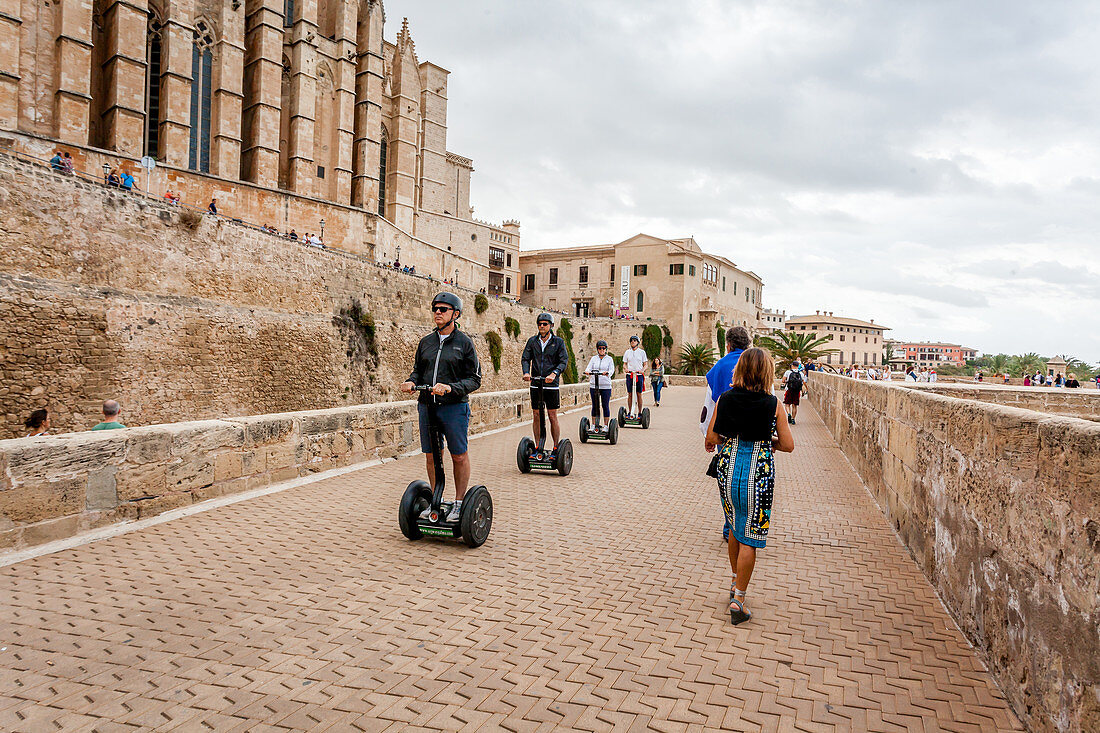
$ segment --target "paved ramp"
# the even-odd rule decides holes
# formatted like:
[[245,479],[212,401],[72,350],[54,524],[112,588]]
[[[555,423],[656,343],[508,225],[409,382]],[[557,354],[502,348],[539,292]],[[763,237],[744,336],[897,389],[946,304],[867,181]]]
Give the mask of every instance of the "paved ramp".
[[396,509],[403,487],[424,471],[421,457],[408,458],[0,569],[0,730],[399,730],[403,729],[620,730],[1017,730],[1020,724],[808,404],[795,428],[796,453],[779,455],[772,537],[760,557],[748,597],[754,620],[733,628],[726,612],[729,578],[717,493],[697,431],[698,388],[669,388],[649,430],[623,429],[619,446],[576,442],[577,413],[562,419],[577,451],[572,476],[520,475],[514,462],[519,429],[471,442],[475,479],[490,486],[496,509],[492,536],[480,550],[427,540],[410,544],[398,531]]

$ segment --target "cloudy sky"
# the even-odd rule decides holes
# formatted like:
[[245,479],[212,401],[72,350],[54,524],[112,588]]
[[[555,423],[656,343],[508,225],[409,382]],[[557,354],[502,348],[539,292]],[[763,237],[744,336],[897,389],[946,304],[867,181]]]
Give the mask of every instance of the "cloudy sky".
[[1100,114],[1100,2],[782,0],[771,2],[732,0],[388,0],[387,36],[392,38],[407,15],[420,58],[449,68],[449,150],[475,159],[473,201],[478,219],[521,219],[524,249],[620,241],[640,231],[664,237],[694,235],[701,246],[763,276],[765,305],[794,315],[823,309],[887,324],[897,339],[960,341],[984,351],[1066,353],[1100,363]]

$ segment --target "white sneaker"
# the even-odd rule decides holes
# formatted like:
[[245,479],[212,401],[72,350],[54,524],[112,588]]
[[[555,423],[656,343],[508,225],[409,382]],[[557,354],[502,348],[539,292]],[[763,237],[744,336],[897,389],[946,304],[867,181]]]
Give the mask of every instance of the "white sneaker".
[[451,522],[458,522],[461,516],[461,508],[462,502],[459,500],[454,502],[446,516],[444,521]]

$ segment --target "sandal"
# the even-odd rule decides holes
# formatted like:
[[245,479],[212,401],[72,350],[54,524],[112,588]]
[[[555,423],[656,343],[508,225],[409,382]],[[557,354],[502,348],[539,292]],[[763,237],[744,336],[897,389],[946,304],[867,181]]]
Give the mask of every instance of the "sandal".
[[735,600],[736,584],[736,574],[734,574],[731,583],[730,589],[729,602],[731,603]]
[[734,597],[729,606],[731,621],[732,625],[737,625],[749,620],[752,618],[752,614],[745,609],[745,591],[735,590]]

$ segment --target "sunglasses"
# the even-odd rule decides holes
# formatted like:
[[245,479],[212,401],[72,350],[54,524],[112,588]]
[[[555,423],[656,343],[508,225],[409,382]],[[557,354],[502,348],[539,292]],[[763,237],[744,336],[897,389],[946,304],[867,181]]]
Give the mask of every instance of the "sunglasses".
[[433,313],[445,313],[454,309],[446,306],[433,306],[431,309]]

